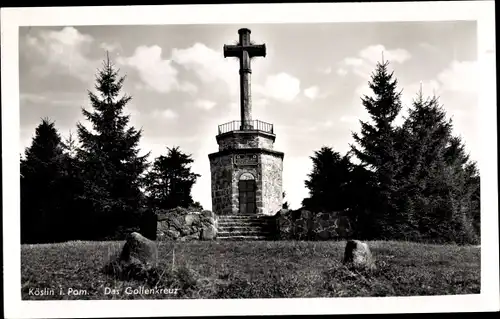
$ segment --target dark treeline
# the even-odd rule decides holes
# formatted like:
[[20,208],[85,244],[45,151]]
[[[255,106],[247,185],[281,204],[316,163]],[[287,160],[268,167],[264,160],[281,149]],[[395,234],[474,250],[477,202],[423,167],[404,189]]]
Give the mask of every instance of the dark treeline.
[[192,173],[189,166],[192,162],[191,155],[184,154],[178,147],[166,148],[166,154],[158,157],[151,164],[147,160],[149,154],[139,155],[139,143],[143,132],[129,126],[129,115],[122,114],[131,97],[121,92],[125,78],[120,76],[108,57],[97,74],[94,93],[89,91],[88,95],[92,110],[81,109],[90,126],[77,123],[77,140],[72,133],[67,139],[63,140],[54,123],[45,117],[36,129],[32,142],[21,159],[21,243],[33,243],[56,242],[71,240],[98,240],[123,238],[126,231],[139,228],[155,209],[168,209],[176,207],[200,207],[199,203],[194,203],[191,195],[191,189],[199,175]]
[[462,140],[452,133],[452,121],[446,118],[446,113],[435,96],[425,98],[421,92],[416,96],[402,125],[393,124],[402,107],[397,79],[388,70],[388,61],[378,63],[369,85],[374,95],[362,97],[361,101],[372,120],[368,122],[361,121],[361,132],[353,133],[354,143],[348,153],[343,155],[329,147],[323,147],[312,156],[313,169],[305,183],[311,195],[302,202],[304,208],[314,212],[323,211],[342,211],[349,215],[355,230],[355,237],[363,239],[383,239],[462,243],[478,243],[480,234],[480,212],[479,173],[475,162],[470,160]]
[[[302,202],[305,209],[315,212],[343,211],[348,215],[355,230],[355,237],[362,239],[383,239],[467,243],[479,241],[480,215],[479,174],[475,163],[470,160],[461,139],[453,135],[452,124],[436,97],[424,97],[421,92],[415,98],[409,112],[401,126],[393,124],[402,108],[397,82],[386,61],[378,64],[369,84],[374,97],[365,96],[360,100],[371,117],[371,122],[361,122],[361,132],[352,134],[355,142],[345,156],[328,147],[323,147],[312,155],[313,169],[305,183],[311,195]],[[21,243],[35,243],[83,240],[121,239],[130,230],[139,230],[157,210],[181,207],[202,209],[200,204],[193,201],[191,190],[199,175],[191,172],[192,157],[176,147],[168,148],[150,164],[147,159],[149,154],[139,155],[139,147],[142,131],[129,126],[129,115],[122,114],[131,97],[121,92],[125,78],[120,76],[108,57],[96,76],[95,93],[88,91],[92,110],[81,109],[88,124],[76,123],[77,136],[71,135],[63,141],[54,123],[45,117],[37,127],[32,142],[21,159]]]

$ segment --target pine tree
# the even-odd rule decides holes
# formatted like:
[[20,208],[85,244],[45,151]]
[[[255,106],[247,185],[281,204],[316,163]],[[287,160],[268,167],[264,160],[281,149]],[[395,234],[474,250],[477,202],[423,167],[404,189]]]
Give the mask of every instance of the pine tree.
[[55,241],[59,240],[61,223],[61,204],[58,197],[59,184],[63,173],[63,164],[62,160],[63,156],[61,138],[55,126],[54,122],[47,118],[44,118],[35,131],[31,146],[25,149],[25,158],[21,160],[20,170],[21,176],[21,243],[37,243]]
[[479,208],[480,206],[478,194],[479,186],[479,173],[475,162],[471,161],[469,155],[466,153],[465,146],[461,138],[457,136],[451,136],[448,144],[445,150],[444,157],[448,175],[449,182],[448,186],[449,190],[448,196],[451,197],[452,220],[447,224],[450,226],[449,233],[450,233],[449,240],[459,243],[477,243],[479,239],[479,231],[476,224],[477,219],[480,214]]
[[354,228],[354,234],[356,238],[363,239],[371,239],[377,236],[376,235],[374,227],[378,222],[377,218],[379,217],[376,210],[373,209],[373,203],[376,203],[378,198],[376,177],[374,173],[360,164],[352,165],[349,183],[347,189],[347,200],[349,204],[349,217]]
[[317,151],[310,157],[313,162],[313,171],[308,175],[309,179],[304,182],[309,191],[310,197],[305,199],[302,204],[307,209],[313,211],[345,211],[349,206],[349,196],[347,190],[350,180],[350,175],[351,165],[349,155],[343,156],[329,147],[323,147]]
[[470,162],[461,139],[452,135],[452,121],[446,118],[446,113],[436,97],[424,100],[421,91],[414,101],[408,117],[403,125],[403,129],[406,148],[404,155],[404,167],[401,174],[400,200],[405,202],[403,206],[418,226],[418,230],[422,239],[438,241],[473,242],[476,237],[474,225],[474,218],[478,213],[479,201],[474,197],[479,187],[479,178],[475,163]]
[[[62,143],[63,155],[62,159],[63,167],[63,174],[61,180],[59,194],[60,201],[65,211],[65,222],[72,227],[64,227],[65,232],[63,236],[66,240],[89,239],[86,234],[88,227],[92,227],[89,220],[88,212],[81,208],[85,207],[84,199],[84,181],[81,172],[82,164],[77,157],[78,153],[78,145],[73,133],[70,131],[68,136]],[[78,228],[73,226],[78,224]]]
[[[351,149],[364,165],[375,171],[382,171],[388,174],[391,172],[391,166],[395,160],[394,141],[394,130],[393,123],[402,108],[400,97],[401,93],[396,91],[398,81],[394,77],[393,72],[389,73],[388,70],[389,62],[387,61],[381,63],[377,63],[376,69],[371,78],[371,82],[368,83],[369,87],[373,92],[375,97],[365,95],[361,99],[363,105],[370,115],[373,124],[361,121],[361,136],[357,133],[353,133],[354,141],[359,144],[360,148],[352,145]],[[381,172],[380,178],[386,177]]]
[[123,225],[133,225],[143,203],[143,196],[140,188],[143,184],[142,175],[147,167],[147,155],[139,156],[138,146],[143,130],[137,130],[133,127],[127,127],[129,120],[129,115],[124,115],[123,110],[132,97],[126,94],[119,97],[125,78],[120,76],[107,55],[102,68],[97,72],[95,88],[99,94],[88,92],[93,111],[82,108],[82,113],[93,126],[94,133],[79,122],[77,125],[78,135],[81,145],[78,151],[78,157],[82,164],[82,170],[84,174],[84,198],[90,210],[97,215],[96,226],[102,225],[103,234],[109,235],[113,228]]
[[180,151],[178,146],[171,148],[167,148],[167,155],[161,155],[155,159],[151,170],[147,175],[147,184],[146,188],[151,205],[156,208],[161,209],[169,209],[179,207],[188,208],[194,204],[191,194],[191,190],[199,175],[192,172],[189,166],[193,161],[191,156]]
[[[400,159],[398,155],[396,130],[393,123],[402,108],[400,97],[402,92],[396,92],[398,81],[394,77],[394,72],[388,73],[389,61],[382,61],[382,63],[377,63],[375,72],[371,75],[371,80],[368,84],[375,96],[365,96],[361,99],[363,105],[368,112],[373,123],[361,121],[361,134],[353,133],[353,137],[358,146],[351,145],[351,149],[355,156],[361,161],[361,165],[373,173],[375,189],[370,192],[377,195],[372,203],[368,203],[364,209],[370,210],[371,222],[371,236],[381,238],[390,238],[399,232],[394,228],[403,222],[393,196],[398,188],[396,177],[400,164]],[[360,220],[360,223],[369,222]]]

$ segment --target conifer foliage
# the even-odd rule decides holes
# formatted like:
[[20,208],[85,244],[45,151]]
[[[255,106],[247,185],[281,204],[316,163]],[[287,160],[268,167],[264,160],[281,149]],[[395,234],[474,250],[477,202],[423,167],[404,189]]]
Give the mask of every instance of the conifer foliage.
[[44,118],[35,130],[35,136],[33,137],[31,146],[26,148],[24,159],[21,159],[20,171],[21,175],[21,243],[44,242],[49,242],[57,240],[60,234],[54,230],[61,224],[61,215],[63,211],[61,206],[62,202],[59,196],[59,191],[64,188],[60,181],[64,175],[64,158],[60,134],[57,130],[54,122],[47,118]]
[[86,119],[92,124],[93,130],[89,129],[81,123],[77,124],[78,135],[80,144],[77,155],[82,164],[82,170],[84,177],[84,196],[89,212],[93,213],[99,221],[103,235],[108,235],[110,229],[116,228],[121,224],[129,225],[134,224],[144,203],[141,187],[143,183],[143,174],[147,166],[147,154],[140,156],[138,147],[142,132],[132,127],[128,127],[129,115],[123,114],[124,108],[132,97],[125,94],[120,95],[125,78],[120,76],[107,55],[102,69],[98,70],[95,87],[97,94],[89,91],[88,94],[93,111],[82,108],[82,112]]
[[[453,123],[447,116],[437,97],[424,98],[422,91],[416,96],[402,125],[394,124],[402,108],[401,95],[394,73],[388,71],[389,61],[383,61],[377,64],[368,84],[374,94],[360,98],[371,120],[362,122],[360,133],[353,133],[354,143],[347,155],[342,155],[330,147],[323,147],[312,155],[313,168],[304,184],[311,195],[302,202],[304,208],[313,212],[347,212],[355,230],[355,237],[362,239],[418,240],[437,242],[477,243],[480,236],[480,178],[477,164],[470,159],[463,140],[453,134]],[[121,93],[125,78],[121,76],[107,56],[96,76],[95,92],[88,92],[91,110],[81,109],[90,126],[77,123],[77,140],[71,135],[63,141],[53,122],[45,117],[37,127],[32,142],[21,159],[21,243],[53,242],[74,239],[118,239],[135,228],[140,228],[145,216],[153,221],[150,225],[155,225],[155,210],[180,207],[201,209],[201,205],[193,201],[191,190],[200,175],[191,171],[192,156],[182,152],[179,147],[167,148],[167,153],[156,158],[149,171],[148,154],[139,155],[139,147],[142,131],[129,126],[129,115],[124,115],[124,109],[132,97]],[[154,226],[148,236],[154,237],[156,233]]]
[[307,209],[314,211],[341,211],[347,209],[350,204],[348,200],[349,194],[348,190],[350,179],[351,163],[348,155],[343,156],[339,153],[335,151],[330,147],[325,146],[314,153],[314,156],[310,157],[313,163],[313,171],[308,175],[309,179],[305,181],[305,185],[309,190],[310,197],[305,199],[302,204]]
[[479,228],[473,226],[479,215],[479,201],[477,197],[479,189],[479,177],[476,163],[470,160],[461,138],[453,135],[453,128],[452,121],[446,118],[446,113],[436,97],[424,99],[421,91],[410,108],[408,117],[403,125],[405,136],[406,153],[402,178],[402,192],[412,204],[407,206],[408,214],[412,214],[418,221],[418,231],[422,238],[435,241],[474,242],[478,240]]
[[197,179],[200,175],[192,172],[189,165],[194,162],[191,156],[180,151],[179,147],[167,148],[167,155],[161,155],[155,159],[151,170],[147,175],[147,184],[146,189],[148,196],[150,206],[160,209],[169,209],[177,207],[182,207],[187,208],[193,206],[200,206],[199,204],[195,205],[191,195],[191,190]]
[[372,123],[361,121],[361,134],[353,133],[354,140],[358,145],[351,145],[352,152],[360,160],[363,167],[370,171],[372,188],[370,192],[378,195],[371,198],[376,200],[367,204],[370,218],[366,220],[360,219],[360,223],[368,223],[372,224],[370,236],[385,237],[392,237],[397,232],[394,227],[403,223],[402,217],[398,212],[395,202],[392,198],[398,187],[396,178],[400,164],[400,160],[397,148],[397,137],[394,122],[402,107],[400,98],[402,94],[396,90],[398,82],[393,73],[388,71],[389,61],[377,62],[376,68],[368,85],[373,92],[373,96],[362,96],[362,104],[370,115]]
[[402,108],[401,95],[397,88],[398,82],[393,73],[388,71],[389,61],[378,63],[369,83],[373,95],[361,97],[362,103],[370,116],[370,122],[361,122],[361,133],[353,133],[355,144],[351,146],[351,151],[360,163],[353,164],[347,156],[343,157],[329,148],[324,147],[312,157],[313,169],[305,184],[311,196],[302,203],[309,210],[341,210],[348,212],[355,228],[355,237],[362,239],[379,239],[429,241],[434,242],[477,243],[480,235],[480,178],[476,163],[471,161],[461,138],[453,135],[453,123],[447,116],[437,97],[424,98],[421,90],[416,96],[402,125],[394,124]]

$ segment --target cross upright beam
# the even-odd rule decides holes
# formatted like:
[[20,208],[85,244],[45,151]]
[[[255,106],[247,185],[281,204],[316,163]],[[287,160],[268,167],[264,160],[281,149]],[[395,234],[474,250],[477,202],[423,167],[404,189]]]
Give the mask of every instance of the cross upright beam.
[[251,113],[252,109],[251,88],[251,66],[250,62],[253,57],[266,57],[266,48],[265,44],[257,45],[250,42],[250,35],[251,31],[246,28],[238,29],[239,37],[239,41],[237,45],[224,45],[223,51],[225,58],[230,57],[235,57],[239,58],[240,66],[239,74],[240,76],[240,97],[241,119],[241,130],[248,130],[253,128],[252,123],[252,117]]

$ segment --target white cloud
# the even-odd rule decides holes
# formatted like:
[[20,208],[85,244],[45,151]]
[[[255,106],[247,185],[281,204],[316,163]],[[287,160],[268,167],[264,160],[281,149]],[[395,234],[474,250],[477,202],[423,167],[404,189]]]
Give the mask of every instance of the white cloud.
[[216,102],[208,100],[200,99],[196,101],[195,101],[194,105],[198,108],[206,110],[209,110],[216,106]]
[[441,72],[437,77],[442,86],[443,91],[465,92],[470,93],[476,93],[478,89],[478,66],[476,61],[452,61],[451,65],[446,69]]
[[355,116],[349,115],[343,115],[345,116],[341,116],[340,120],[341,122],[350,123],[357,123],[359,122],[359,118]]
[[425,42],[422,42],[418,44],[419,47],[434,54],[439,53],[440,53],[440,50],[436,47],[435,46]]
[[23,102],[32,103],[37,104],[35,103],[45,102],[47,99],[44,95],[38,94],[25,93],[21,93],[20,96],[20,101]]
[[142,82],[147,85],[147,88],[163,93],[167,93],[174,90],[178,90],[190,92],[194,91],[194,85],[185,83],[181,84],[177,80],[178,72],[173,66],[171,60],[162,58],[162,48],[156,45],[151,46],[140,46],[136,48],[134,54],[129,57],[119,57],[117,61],[121,64],[127,65],[136,69]]
[[59,31],[41,31],[36,35],[27,35],[25,44],[28,50],[25,51],[28,57],[33,58],[33,55],[41,59],[33,69],[36,74],[43,77],[50,75],[57,74],[69,75],[84,81],[93,80],[93,70],[95,70],[96,61],[93,61],[86,56],[94,39],[89,35],[82,34],[75,27],[66,27]]
[[360,97],[361,98],[365,96],[369,96],[373,97],[374,95],[373,90],[371,90],[367,83],[366,84],[362,84],[356,87],[355,90],[355,99],[356,101],[360,101]]
[[61,106],[76,106],[88,103],[88,97],[83,90],[83,93],[65,92],[48,92],[38,93],[30,93],[28,92],[20,94],[20,101],[22,106],[24,103],[31,104],[38,104],[43,103],[44,105]]
[[178,118],[179,115],[174,111],[170,109],[161,110],[157,109],[152,112],[152,116],[155,117],[162,117],[166,119],[174,119]]
[[350,57],[348,57],[343,60],[345,65],[348,66],[359,66],[363,64],[364,63],[363,59]]
[[193,94],[197,92],[198,90],[197,86],[190,82],[183,82],[178,85],[178,89],[179,91],[188,93]]
[[327,67],[329,68],[325,68],[323,71],[322,69],[322,73],[327,74],[331,74],[333,70],[332,69],[331,67]]
[[[411,105],[413,100],[422,87],[423,96],[430,96],[434,95],[438,96],[451,94],[455,97],[459,94],[468,94],[468,95],[477,93],[478,70],[476,61],[452,61],[448,67],[444,69],[437,75],[435,79],[421,81],[404,86],[402,101],[404,105]],[[459,101],[461,99],[459,98],[453,100]]]
[[100,44],[100,48],[101,48],[106,51],[113,52],[120,50],[122,50],[122,48],[120,44],[116,42],[112,43],[108,43],[104,42]]
[[284,72],[274,75],[268,76],[264,85],[265,86],[256,85],[255,90],[256,92],[279,101],[285,102],[289,102],[293,100],[300,92],[300,80]]
[[224,59],[224,58],[220,51],[212,49],[201,43],[197,43],[190,47],[185,49],[172,49],[172,60],[186,69],[194,72],[203,83],[212,83],[216,81],[224,81],[229,88],[231,94],[235,94],[238,93],[239,85],[237,67],[236,62],[232,59]]
[[174,119],[178,117],[178,114],[172,110],[168,109],[166,110],[165,110],[160,114],[164,117],[168,119]]
[[306,131],[311,132],[326,131],[334,127],[335,122],[331,120],[327,120],[325,121],[315,122],[314,124],[306,128]]
[[[266,108],[270,103],[270,102],[268,99],[264,98],[261,98],[257,99],[252,102],[253,104],[254,109],[255,113],[264,111]],[[263,115],[262,113],[261,115]]]
[[400,115],[396,120],[396,123],[402,123],[402,117],[406,115],[408,111],[407,108],[412,105],[413,100],[419,91],[421,85],[424,98],[435,95],[439,97],[439,101],[446,111],[448,118],[453,118],[453,125],[455,134],[463,135],[470,150],[474,149],[474,143],[477,139],[477,102],[478,70],[476,61],[452,61],[447,67],[437,74],[435,78],[430,80],[425,80],[404,86],[402,100],[404,107]]
[[334,123],[332,122],[334,121],[329,120],[325,122],[324,121],[323,125],[328,128],[332,127]]
[[[397,125],[403,124],[404,119],[408,114],[408,108],[412,106],[414,100],[421,88],[424,98],[435,95],[441,97],[440,102],[444,104],[447,112],[457,120],[454,124],[460,125],[458,118],[462,119],[466,118],[467,113],[463,110],[473,108],[470,104],[470,100],[465,97],[477,93],[477,74],[478,70],[476,61],[452,61],[450,65],[437,74],[436,79],[424,80],[403,86],[403,92],[401,97],[402,109],[394,123]],[[355,91],[355,95],[360,97],[364,95],[374,95],[367,85],[359,85]],[[343,122],[353,122],[354,118],[345,116],[340,119]]]
[[382,45],[378,44],[365,48],[359,52],[359,56],[365,60],[373,64],[377,63],[377,62],[382,60],[382,54],[384,59],[384,60],[388,60],[393,63],[403,63],[411,58],[410,54],[407,50],[398,48],[392,50],[388,50]]
[[[38,58],[32,71],[42,77],[55,74],[69,75],[84,81],[93,81],[96,67],[102,66],[102,61],[90,59],[88,54],[95,41],[92,36],[80,33],[75,27],[66,27],[59,31],[41,31],[35,35],[27,35],[25,43],[27,47],[26,54],[30,57]],[[138,71],[142,83],[136,83],[136,87],[140,89],[149,89],[164,93],[174,90],[190,93],[197,93],[197,87],[193,84],[188,82],[178,83],[178,72],[173,66],[171,60],[162,58],[162,50],[158,45],[137,47],[133,55],[129,57],[120,57],[116,58],[117,63],[131,67]],[[99,48],[112,52],[121,51],[121,46],[119,42],[108,43],[99,43]]]
[[304,90],[304,95],[307,97],[311,99],[314,99],[318,97],[319,93],[319,88],[316,86],[312,86]]
[[369,79],[376,63],[382,60],[382,54],[385,60],[389,60],[389,62],[402,64],[412,57],[411,55],[407,50],[399,48],[389,50],[380,44],[375,45],[369,46],[359,51],[356,57],[347,57],[342,60],[337,71],[338,75],[345,76],[350,71],[359,76],[365,79]]
[[413,102],[422,87],[423,97],[435,95],[433,94],[439,95],[441,91],[441,84],[436,80],[428,80],[404,86],[402,95],[401,99],[403,106],[411,106]]
[[348,74],[348,71],[344,68],[340,67],[342,68],[340,68],[337,70],[337,74],[341,76],[344,76]]

